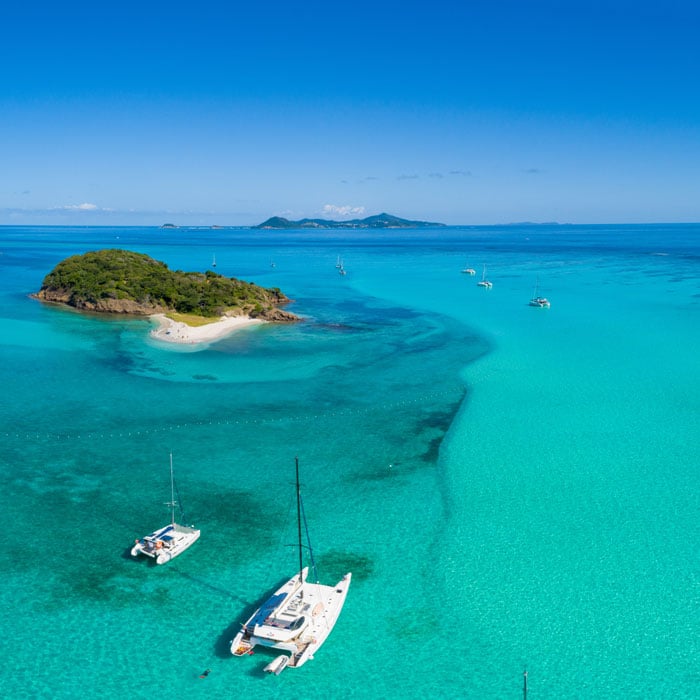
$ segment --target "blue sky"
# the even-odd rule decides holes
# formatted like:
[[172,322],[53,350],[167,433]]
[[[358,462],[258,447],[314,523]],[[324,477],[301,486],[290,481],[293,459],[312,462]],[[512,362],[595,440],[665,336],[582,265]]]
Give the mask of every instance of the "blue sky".
[[475,1],[269,2],[243,8],[232,2],[81,3],[30,1],[3,10],[0,26],[0,224],[256,224],[270,216],[345,218],[388,212],[402,217],[456,224],[493,224],[519,221],[602,222],[698,222],[700,213],[700,3],[688,0],[658,2]]

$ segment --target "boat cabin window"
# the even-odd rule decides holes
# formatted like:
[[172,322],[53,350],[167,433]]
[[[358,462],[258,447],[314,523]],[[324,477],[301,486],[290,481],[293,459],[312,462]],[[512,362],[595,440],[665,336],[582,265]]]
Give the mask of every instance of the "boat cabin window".
[[305,617],[301,616],[293,621],[289,626],[290,631],[291,630],[296,630],[303,626],[303,625],[305,621]]

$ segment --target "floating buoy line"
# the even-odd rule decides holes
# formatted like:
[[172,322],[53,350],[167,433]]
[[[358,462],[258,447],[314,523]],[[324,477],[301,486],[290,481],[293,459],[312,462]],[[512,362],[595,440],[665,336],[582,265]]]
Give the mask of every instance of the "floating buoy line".
[[461,386],[457,389],[422,394],[412,399],[392,403],[369,406],[270,418],[264,416],[239,419],[230,419],[194,421],[186,421],[158,427],[117,431],[50,433],[21,431],[17,432],[3,432],[2,436],[7,439],[57,441],[85,441],[142,437],[163,434],[178,430],[205,427],[269,425],[293,423],[302,423],[307,421],[365,414],[380,411],[393,411],[422,404],[428,401],[453,396],[456,403],[462,401],[466,392],[465,387]]

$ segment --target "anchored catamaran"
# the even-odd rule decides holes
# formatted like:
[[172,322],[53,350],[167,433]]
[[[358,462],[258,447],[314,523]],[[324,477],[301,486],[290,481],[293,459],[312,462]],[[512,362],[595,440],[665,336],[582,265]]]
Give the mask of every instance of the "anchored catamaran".
[[[351,580],[351,573],[347,573],[334,587],[308,581],[309,567],[303,564],[302,526],[303,508],[300,491],[298,458],[296,461],[296,479],[299,567],[299,572],[282,586],[254,612],[231,643],[231,653],[238,657],[250,653],[257,644],[287,652],[278,656],[265,667],[265,671],[277,675],[288,666],[299,667],[309,660],[324,642],[334,627],[344,604]],[[310,542],[308,546],[315,579],[315,567]],[[304,523],[308,542],[308,531],[304,517]]]
[[537,278],[533,298],[529,301],[529,305],[541,308],[550,308],[551,305],[548,299],[539,295],[538,291],[539,289],[539,281]]
[[[131,551],[132,557],[142,554],[155,559],[157,564],[164,564],[188,549],[200,537],[200,530],[192,527],[179,524],[175,522],[175,506],[179,504],[175,499],[175,486],[173,472],[172,453],[170,456],[171,501],[166,504],[171,508],[171,523],[153,532],[141,539],[136,539]],[[181,516],[184,520],[184,514],[180,508]]]
[[483,269],[482,276],[482,280],[478,282],[477,281],[477,286],[488,288],[492,288],[493,284],[490,281],[486,279],[486,267],[484,264]]

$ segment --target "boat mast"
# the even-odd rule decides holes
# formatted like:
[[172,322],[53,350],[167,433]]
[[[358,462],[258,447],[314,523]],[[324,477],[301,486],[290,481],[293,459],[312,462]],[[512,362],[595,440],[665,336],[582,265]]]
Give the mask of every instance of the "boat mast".
[[527,700],[528,682],[527,684],[528,678],[528,674],[527,670],[524,670],[523,675],[523,700]]
[[171,500],[169,504],[171,508],[171,524],[174,529],[175,521],[175,507],[176,503],[174,495],[174,483],[173,468],[172,451],[170,454],[170,468],[171,490]]
[[[296,475],[297,512],[298,530],[299,569],[299,578],[301,584],[303,575],[303,564],[302,541],[301,510],[300,482],[299,479],[299,464],[298,457],[295,457]],[[302,590],[302,596],[303,594],[303,588]]]

